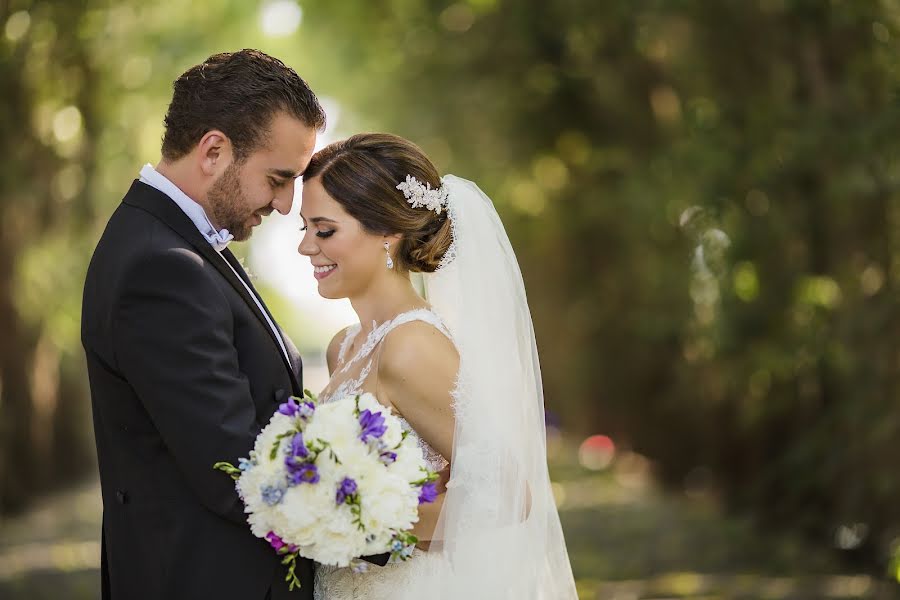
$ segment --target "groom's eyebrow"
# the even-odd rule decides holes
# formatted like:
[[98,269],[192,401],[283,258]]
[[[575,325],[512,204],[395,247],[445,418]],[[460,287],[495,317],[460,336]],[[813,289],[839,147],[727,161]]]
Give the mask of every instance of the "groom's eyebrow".
[[269,172],[270,173],[286,179],[296,179],[303,175],[301,173],[295,173],[294,171],[287,169],[270,169]]

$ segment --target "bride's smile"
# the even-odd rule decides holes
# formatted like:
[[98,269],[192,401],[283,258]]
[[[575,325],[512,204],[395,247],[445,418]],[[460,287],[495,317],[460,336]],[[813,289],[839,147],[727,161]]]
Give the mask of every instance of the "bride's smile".
[[359,221],[349,214],[340,203],[330,196],[323,186],[320,177],[315,177],[303,182],[301,215],[303,237],[298,248],[299,252],[310,259],[321,296],[331,299],[359,297],[372,288],[377,279],[391,275],[385,267],[385,256],[384,243],[394,244],[397,236],[383,235],[368,232]]
[[322,280],[329,276],[337,267],[337,265],[332,264],[330,265],[319,266],[317,265],[313,265],[314,269],[314,275],[317,280]]

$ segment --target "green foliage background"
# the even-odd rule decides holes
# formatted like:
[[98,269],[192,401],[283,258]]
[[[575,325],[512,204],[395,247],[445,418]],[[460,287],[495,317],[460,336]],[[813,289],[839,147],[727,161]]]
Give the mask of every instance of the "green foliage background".
[[256,46],[292,64],[320,95],[339,103],[341,133],[386,129],[419,142],[442,169],[477,181],[498,204],[522,264],[541,348],[548,405],[571,434],[602,432],[650,457],[669,485],[712,485],[730,506],[828,541],[841,524],[865,523],[867,532],[860,552],[870,564],[885,565],[900,534],[900,448],[898,283],[900,279],[900,195],[898,191],[898,47],[900,4],[893,0],[604,1],[568,0],[354,0],[303,3],[303,24],[287,38],[266,37],[259,28],[260,3],[235,0],[200,3],[81,0],[32,2],[0,0],[0,70],[5,94],[0,129],[0,411],[0,512],[22,509],[37,494],[94,471],[89,406],[78,332],[81,285],[93,244],[141,163],[155,160],[172,78],[214,52]]

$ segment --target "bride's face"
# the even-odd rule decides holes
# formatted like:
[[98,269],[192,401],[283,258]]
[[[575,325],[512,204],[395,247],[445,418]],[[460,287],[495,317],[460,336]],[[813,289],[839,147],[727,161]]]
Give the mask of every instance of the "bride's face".
[[383,241],[393,241],[390,237],[367,233],[359,221],[350,216],[337,201],[328,194],[322,185],[319,176],[304,182],[302,190],[301,217],[303,221],[303,237],[297,251],[311,259],[320,295],[332,299],[358,296],[368,288],[376,277],[382,276],[387,269]]

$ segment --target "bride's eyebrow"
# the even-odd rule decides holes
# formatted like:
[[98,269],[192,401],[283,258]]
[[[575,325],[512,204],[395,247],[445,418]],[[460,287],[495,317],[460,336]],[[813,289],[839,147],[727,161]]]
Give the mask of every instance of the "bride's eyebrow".
[[[322,222],[335,223],[337,225],[338,221],[325,217],[313,217],[307,221],[311,222],[315,224]],[[301,218],[305,221],[307,220],[301,212],[300,214]]]

